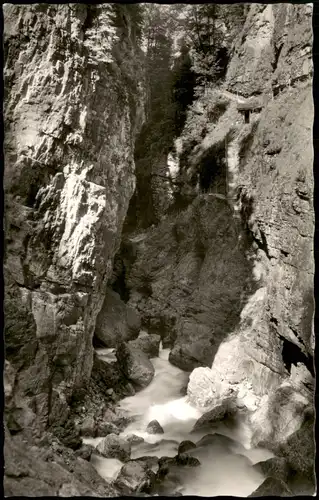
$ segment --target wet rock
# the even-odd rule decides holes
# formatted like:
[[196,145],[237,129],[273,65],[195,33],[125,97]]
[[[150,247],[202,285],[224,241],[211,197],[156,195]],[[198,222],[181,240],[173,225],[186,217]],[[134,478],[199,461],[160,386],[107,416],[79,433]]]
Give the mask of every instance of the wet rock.
[[101,344],[107,347],[116,347],[121,342],[137,338],[141,324],[141,321],[137,311],[128,306],[123,302],[118,294],[112,290],[107,289],[103,305],[97,319],[95,330],[95,337],[99,340]]
[[154,376],[155,371],[153,365],[144,353],[136,348],[132,347],[125,343],[122,343],[118,348],[116,354],[119,363],[124,373],[129,380],[135,385],[139,388],[147,387],[152,380]]
[[196,444],[189,440],[185,440],[180,443],[178,449],[178,455],[179,455],[188,451],[188,450],[196,448]]
[[185,453],[181,453],[174,458],[174,463],[177,465],[192,467],[196,467],[200,465],[200,461],[195,457],[193,457]]
[[281,480],[284,482],[288,482],[289,477],[291,470],[285,458],[279,457],[273,457],[269,459],[261,462],[256,463],[253,468],[260,472],[265,476],[271,476]]
[[144,438],[140,437],[142,436],[136,436],[138,435],[131,434],[126,437],[126,440],[132,444],[132,445],[136,444],[140,444],[140,443],[144,442]]
[[156,470],[159,466],[158,461],[159,463],[159,459],[155,456],[144,456],[134,459],[134,461],[141,462],[145,463],[149,469],[154,470],[154,467]]
[[139,463],[135,461],[128,461],[122,468],[115,482],[115,486],[124,494],[129,494],[132,492],[142,492],[149,493],[155,481],[156,476],[154,472],[149,469],[145,463],[141,462]]
[[150,422],[147,427],[146,430],[149,434],[163,434],[164,432],[163,428],[161,426],[157,420],[154,420]]
[[131,444],[124,439],[114,434],[110,434],[104,438],[97,446],[97,451],[103,456],[107,458],[116,458],[122,461],[126,461],[130,459],[131,449]]
[[130,345],[139,349],[145,353],[149,358],[157,357],[159,354],[159,349],[161,338],[159,335],[153,334],[149,334],[143,330],[139,335],[137,339],[129,342],[129,346]]
[[213,445],[218,445],[218,446],[231,448],[232,446],[236,445],[236,442],[232,439],[226,436],[219,434],[215,433],[217,434],[208,434],[199,440],[196,444],[197,447]]
[[253,493],[248,496],[251,497],[274,496],[293,496],[291,491],[286,484],[282,480],[271,477],[267,477],[264,481]]
[[237,409],[235,397],[228,397],[209,411],[203,414],[194,425],[193,430],[195,431],[203,427],[208,426],[214,423],[224,419],[236,413]]

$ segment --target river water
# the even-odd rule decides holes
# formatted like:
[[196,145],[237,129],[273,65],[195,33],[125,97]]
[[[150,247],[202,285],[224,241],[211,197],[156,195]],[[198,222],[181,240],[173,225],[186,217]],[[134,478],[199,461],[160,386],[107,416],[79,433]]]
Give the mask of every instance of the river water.
[[[201,465],[197,467],[178,468],[173,477],[167,477],[167,488],[173,487],[171,493],[178,491],[184,495],[211,496],[229,495],[246,497],[256,489],[263,482],[264,476],[252,468],[253,464],[274,456],[266,449],[249,449],[249,430],[242,421],[230,424],[221,423],[208,430],[192,432],[194,424],[203,413],[188,403],[187,396],[182,396],[181,390],[186,386],[188,379],[187,373],[172,365],[168,361],[169,349],[161,349],[158,357],[151,360],[155,369],[155,375],[150,385],[133,396],[127,397],[119,403],[120,408],[135,419],[121,435],[126,436],[132,434],[143,437],[144,442],[132,446],[132,459],[147,456],[176,456],[180,441],[188,440],[198,443],[207,433],[214,435],[188,453],[200,460]],[[101,476],[107,479],[114,479],[123,465],[118,459],[107,459],[93,454],[91,461]],[[148,434],[146,430],[147,424],[156,418],[164,430],[164,434]],[[83,440],[95,445],[103,438]],[[108,356],[106,352],[102,354]]]

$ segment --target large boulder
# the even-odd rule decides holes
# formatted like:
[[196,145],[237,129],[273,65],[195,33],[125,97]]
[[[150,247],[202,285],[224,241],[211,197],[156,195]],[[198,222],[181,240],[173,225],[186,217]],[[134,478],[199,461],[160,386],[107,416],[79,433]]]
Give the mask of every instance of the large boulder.
[[120,490],[123,495],[133,493],[146,492],[144,493],[150,492],[153,485],[155,481],[156,476],[154,472],[150,470],[145,462],[139,461],[139,462],[131,460],[124,465],[121,470],[115,482],[115,486]]
[[107,347],[116,347],[121,342],[131,340],[137,337],[141,326],[141,321],[137,312],[132,308],[128,306],[123,302],[118,294],[112,290],[108,289],[106,293],[103,305],[97,319],[95,329],[95,336],[101,344]]
[[217,349],[213,347],[211,343],[209,343],[207,339],[201,341],[188,344],[175,344],[171,351],[170,350],[169,359],[170,363],[185,371],[191,372],[193,370],[204,365],[209,365],[210,367],[214,354],[216,353]]
[[200,408],[204,408],[209,411],[222,404],[224,400],[230,401],[231,398],[236,398],[236,393],[234,389],[230,384],[223,380],[220,372],[213,368],[211,369],[207,367],[199,367],[192,372],[190,376],[187,391],[187,395],[191,403]]
[[133,384],[139,388],[143,388],[147,386],[152,380],[154,376],[155,371],[153,365],[147,357],[142,351],[138,349],[133,347],[126,343],[119,344],[116,354],[117,358],[122,370],[125,375]]
[[110,434],[104,438],[97,446],[97,451],[103,456],[107,458],[115,458],[120,460],[124,462],[130,459],[131,449],[131,444],[126,440],[122,438],[115,434]]
[[293,494],[286,484],[282,480],[272,477],[267,477],[263,482],[253,493],[248,496],[251,497],[274,496],[282,496],[286,497],[289,496],[293,496]]
[[129,341],[129,345],[137,348],[144,352],[149,358],[157,357],[159,354],[159,348],[161,340],[161,336],[154,334],[149,334],[145,331],[141,331],[137,339]]

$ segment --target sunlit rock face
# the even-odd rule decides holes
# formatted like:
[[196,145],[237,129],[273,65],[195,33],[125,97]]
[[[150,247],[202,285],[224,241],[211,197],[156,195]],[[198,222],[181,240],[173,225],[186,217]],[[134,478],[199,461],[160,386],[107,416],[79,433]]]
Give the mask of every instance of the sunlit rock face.
[[[39,416],[37,430],[67,418],[69,400],[74,390],[87,382],[91,373],[93,356],[92,339],[97,315],[102,305],[107,281],[112,271],[113,256],[118,248],[123,221],[135,186],[133,151],[135,136],[141,126],[143,118],[143,93],[138,65],[132,67],[138,59],[138,51],[131,30],[130,20],[114,29],[108,25],[107,11],[111,6],[93,7],[86,5],[48,5],[16,6],[7,4],[4,9],[5,87],[5,205],[6,245],[5,268],[6,290],[5,313],[8,318],[5,334],[8,357],[18,372],[11,406],[22,400],[32,408],[31,413]],[[110,31],[110,45],[102,55],[100,46],[92,44],[91,36],[98,21],[101,29]],[[135,79],[124,85],[122,62]]]

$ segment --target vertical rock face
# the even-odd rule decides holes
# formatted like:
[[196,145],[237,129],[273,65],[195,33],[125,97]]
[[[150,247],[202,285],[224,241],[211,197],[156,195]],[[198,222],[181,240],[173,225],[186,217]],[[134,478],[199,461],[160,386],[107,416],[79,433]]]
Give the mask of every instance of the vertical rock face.
[[90,376],[92,365],[92,337],[97,315],[102,305],[106,283],[111,273],[114,254],[118,248],[123,221],[135,186],[134,167],[134,139],[143,121],[143,95],[138,51],[129,16],[122,18],[116,6],[64,5],[37,4],[30,6],[5,5],[4,10],[5,88],[5,209],[6,243],[4,264],[6,287],[5,312],[5,337],[7,359],[19,372],[16,376],[11,406],[28,403],[32,415],[41,415],[40,428],[53,421],[66,419],[67,402],[76,388],[82,386]]

